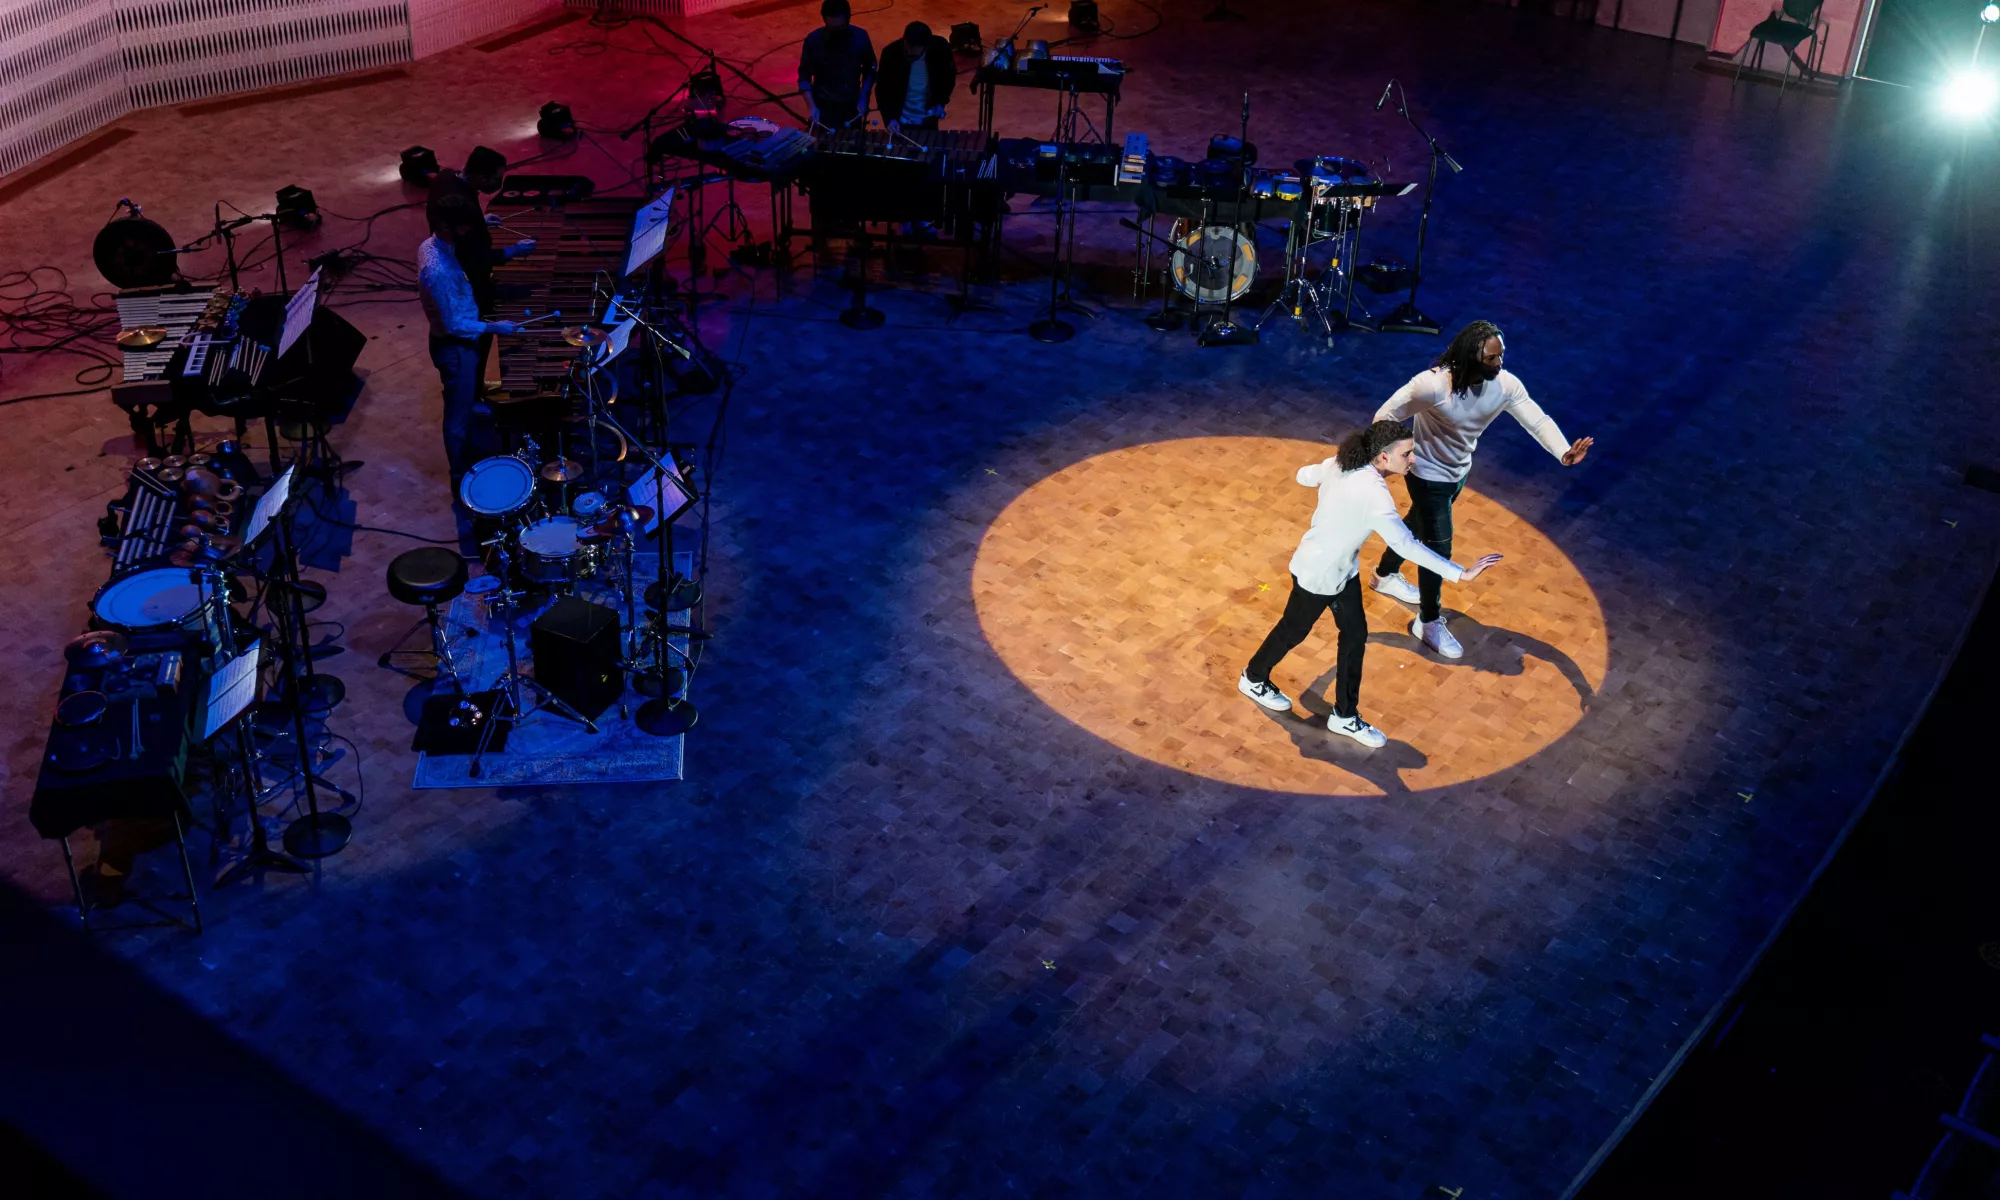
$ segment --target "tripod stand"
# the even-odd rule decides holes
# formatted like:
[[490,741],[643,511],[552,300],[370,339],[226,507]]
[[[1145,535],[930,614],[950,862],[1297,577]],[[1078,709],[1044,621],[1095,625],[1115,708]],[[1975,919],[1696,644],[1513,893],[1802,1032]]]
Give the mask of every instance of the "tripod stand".
[[1384,317],[1377,327],[1381,332],[1438,335],[1442,327],[1416,307],[1416,293],[1422,277],[1424,243],[1440,161],[1456,175],[1464,170],[1444,149],[1439,142],[1428,134],[1408,111],[1407,98],[1400,84],[1396,84],[1399,113],[1426,142],[1430,152],[1429,172],[1421,215],[1408,299]]
[[231,865],[216,879],[215,888],[224,887],[256,871],[271,870],[296,874],[308,874],[311,868],[271,850],[259,811],[261,792],[255,754],[252,749],[246,721],[240,716],[233,722],[238,766],[241,773],[252,846],[248,854]]
[[[501,620],[507,657],[507,670],[493,686],[499,697],[481,732],[479,743],[468,769],[468,776],[479,777],[495,728],[504,721],[512,731],[537,712],[547,708],[580,723],[592,734],[599,732],[596,724],[554,695],[536,680],[519,673],[514,616],[521,594],[507,583],[511,561],[504,535],[484,544],[494,551],[496,574],[503,582],[501,589],[492,593],[488,603]],[[524,685],[533,692],[536,703],[533,708],[523,710],[519,692]]]
[[1050,344],[1065,342],[1075,335],[1075,328],[1058,315],[1068,311],[1092,319],[1097,315],[1075,302],[1071,289],[1074,266],[1074,250],[1077,198],[1071,195],[1069,165],[1080,116],[1080,95],[1073,82],[1060,91],[1060,109],[1057,125],[1057,157],[1055,187],[1056,217],[1050,287],[1050,298],[1045,317],[1029,324],[1028,332],[1035,340]]

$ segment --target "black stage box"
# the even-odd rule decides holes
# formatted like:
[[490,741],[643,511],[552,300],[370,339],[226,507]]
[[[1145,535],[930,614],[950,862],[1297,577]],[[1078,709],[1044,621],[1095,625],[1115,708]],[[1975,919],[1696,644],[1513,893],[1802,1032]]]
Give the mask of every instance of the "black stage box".
[[546,689],[585,716],[594,718],[619,698],[624,688],[623,672],[619,666],[620,618],[614,609],[564,595],[533,621],[528,642],[536,680]]

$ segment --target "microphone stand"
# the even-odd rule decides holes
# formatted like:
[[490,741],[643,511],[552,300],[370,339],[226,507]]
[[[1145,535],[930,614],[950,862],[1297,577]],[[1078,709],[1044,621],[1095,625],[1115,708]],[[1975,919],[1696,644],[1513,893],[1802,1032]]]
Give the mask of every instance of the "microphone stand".
[[1379,332],[1439,335],[1442,327],[1416,307],[1416,295],[1422,276],[1425,237],[1441,160],[1455,175],[1463,170],[1435,138],[1431,137],[1408,111],[1406,92],[1397,84],[1398,112],[1427,143],[1431,157],[1427,184],[1421,215],[1409,295],[1408,299],[1384,317],[1377,326]]

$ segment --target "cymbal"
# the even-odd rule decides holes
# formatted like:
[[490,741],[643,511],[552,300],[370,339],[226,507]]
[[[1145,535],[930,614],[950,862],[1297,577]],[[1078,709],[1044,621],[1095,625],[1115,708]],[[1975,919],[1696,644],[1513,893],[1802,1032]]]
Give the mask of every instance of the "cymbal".
[[153,346],[169,337],[169,331],[161,327],[143,326],[119,332],[115,340],[118,346],[128,349],[141,349]]
[[540,476],[543,480],[553,482],[569,482],[582,478],[584,471],[583,465],[573,460],[560,459],[540,467]]
[[129,647],[128,639],[122,633],[106,630],[87,633],[72,640],[65,648],[65,659],[73,665],[84,667],[103,667],[119,661]]
[[563,327],[562,334],[564,341],[573,346],[584,347],[599,347],[609,340],[611,331],[585,325]]
[[649,506],[637,505],[627,505],[605,509],[603,518],[586,532],[592,537],[609,538],[615,536],[621,531],[621,517],[629,515],[637,528],[643,529],[646,524],[652,520],[655,510]]

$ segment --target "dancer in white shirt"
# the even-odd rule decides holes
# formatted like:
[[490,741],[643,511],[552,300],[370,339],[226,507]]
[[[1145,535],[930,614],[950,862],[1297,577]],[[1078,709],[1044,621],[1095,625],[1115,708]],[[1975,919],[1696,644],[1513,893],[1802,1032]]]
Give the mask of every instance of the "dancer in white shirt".
[[[1566,467],[1581,462],[1594,442],[1589,436],[1568,443],[1554,420],[1532,400],[1518,378],[1503,369],[1504,343],[1500,330],[1490,322],[1476,320],[1458,333],[1436,363],[1393,394],[1375,414],[1375,421],[1412,419],[1416,448],[1414,464],[1406,479],[1411,504],[1404,520],[1420,540],[1437,554],[1450,557],[1452,540],[1452,504],[1463,488],[1481,434],[1502,411],[1509,413]],[[1419,561],[1418,584],[1413,586],[1399,573],[1406,555],[1391,545],[1377,565],[1372,587],[1392,598],[1419,606],[1419,616],[1410,626],[1410,634],[1444,658],[1457,659],[1463,649],[1446,625],[1441,607],[1441,576]]]
[[1367,630],[1360,589],[1359,550],[1370,533],[1377,533],[1405,557],[1455,583],[1472,579],[1501,558],[1497,553],[1484,556],[1463,568],[1423,546],[1397,516],[1385,477],[1409,472],[1415,444],[1409,432],[1395,421],[1380,420],[1344,440],[1335,457],[1300,468],[1296,478],[1300,485],[1318,487],[1319,497],[1311,524],[1289,564],[1294,583],[1283,614],[1255,654],[1239,681],[1239,690],[1269,710],[1291,711],[1291,699],[1269,681],[1272,668],[1307,636],[1322,612],[1332,607],[1339,632],[1333,714],[1329,719],[1328,730],[1375,748],[1386,743],[1386,736],[1358,715],[1358,700]]

